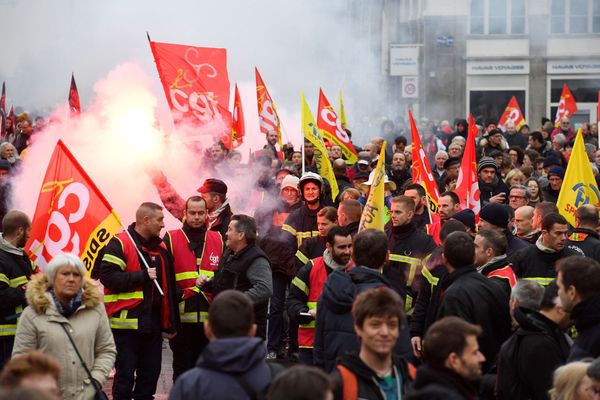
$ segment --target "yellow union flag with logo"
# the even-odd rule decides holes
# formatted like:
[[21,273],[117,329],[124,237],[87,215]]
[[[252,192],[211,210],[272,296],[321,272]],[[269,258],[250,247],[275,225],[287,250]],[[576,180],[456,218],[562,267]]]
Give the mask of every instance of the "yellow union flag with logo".
[[592,170],[589,159],[585,150],[583,137],[579,128],[575,141],[558,198],[557,205],[560,214],[564,216],[571,225],[576,226],[575,211],[583,205],[590,204],[600,207],[600,192],[597,186]]
[[322,136],[319,132],[317,125],[302,92],[301,94],[302,108],[302,128],[303,136],[313,144],[315,161],[319,175],[327,180],[330,186],[332,194],[332,199],[334,202],[340,192],[335,177]]
[[388,212],[385,206],[385,170],[384,166],[386,142],[384,141],[381,150],[371,186],[368,198],[361,217],[358,230],[361,231],[365,229],[377,229],[383,232],[387,217]]

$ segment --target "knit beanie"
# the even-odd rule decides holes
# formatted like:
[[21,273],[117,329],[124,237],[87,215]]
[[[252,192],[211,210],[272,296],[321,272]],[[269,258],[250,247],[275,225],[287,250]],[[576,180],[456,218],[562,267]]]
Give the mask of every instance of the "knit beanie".
[[493,203],[488,203],[480,212],[480,219],[484,220],[493,225],[501,228],[506,229],[508,225],[509,217],[508,212],[504,205]]
[[479,162],[478,167],[478,173],[484,168],[488,167],[492,167],[495,169],[499,168],[498,167],[496,162],[494,158],[488,157],[482,157]]

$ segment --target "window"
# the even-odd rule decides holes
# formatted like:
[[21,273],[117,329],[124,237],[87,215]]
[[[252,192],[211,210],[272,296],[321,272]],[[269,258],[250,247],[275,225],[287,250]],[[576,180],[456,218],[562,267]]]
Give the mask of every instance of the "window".
[[600,33],[600,0],[551,0],[550,33],[558,34],[567,33],[575,34]]
[[484,119],[482,120],[493,119],[497,120],[500,118],[512,96],[515,96],[520,107],[523,113],[526,113],[526,101],[525,103],[526,94],[525,90],[471,90],[469,93],[469,108],[475,119]]
[[565,77],[561,78],[554,78],[550,80],[550,115],[547,117],[554,120],[562,92],[563,84],[567,85],[578,105],[578,111],[570,118],[573,124],[577,123],[590,122],[591,118],[591,109],[596,114],[596,106],[598,97],[598,89],[600,86],[600,77],[593,77],[584,79],[577,77]]
[[525,0],[471,0],[470,7],[470,34],[522,34],[526,33],[526,22],[527,18]]

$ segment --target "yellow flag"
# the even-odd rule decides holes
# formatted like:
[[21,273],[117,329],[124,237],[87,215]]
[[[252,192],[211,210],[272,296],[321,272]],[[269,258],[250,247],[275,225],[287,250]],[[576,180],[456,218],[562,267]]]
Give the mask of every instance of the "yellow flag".
[[347,125],[344,107],[342,97],[342,92],[340,89],[339,94],[339,117],[341,125],[343,129],[347,129]]
[[334,202],[339,193],[339,190],[328,154],[326,147],[317,127],[317,125],[305,99],[303,91],[301,94],[302,108],[302,128],[303,136],[313,144],[315,161],[319,175],[327,180],[331,188],[332,195],[332,199]]
[[577,133],[576,137],[558,199],[557,204],[560,214],[564,216],[571,225],[576,226],[575,212],[581,206],[587,204],[591,204],[599,207],[600,194],[592,170],[589,159],[585,150],[583,137],[580,128]]
[[358,230],[360,231],[371,228],[383,231],[386,221],[387,210],[385,206],[385,168],[384,164],[385,156],[385,150],[387,142],[384,141],[378,160],[368,198],[361,217]]

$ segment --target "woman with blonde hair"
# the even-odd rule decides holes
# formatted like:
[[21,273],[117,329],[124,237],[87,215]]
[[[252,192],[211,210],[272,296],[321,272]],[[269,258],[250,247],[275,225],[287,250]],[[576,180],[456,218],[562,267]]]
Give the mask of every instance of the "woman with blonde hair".
[[43,274],[36,275],[28,284],[26,294],[29,305],[23,312],[17,328],[12,356],[20,355],[31,350],[38,350],[55,358],[62,367],[62,372],[59,379],[59,386],[64,399],[90,400],[96,398],[102,398],[101,390],[107,379],[116,358],[116,348],[100,291],[92,280],[86,277],[85,268],[81,259],[74,254],[60,253],[49,262]]
[[505,183],[510,187],[519,184],[523,185],[526,179],[525,175],[519,169],[515,168],[508,172],[505,178]]
[[549,392],[551,400],[593,400],[591,380],[586,373],[588,367],[591,363],[578,361],[570,363],[558,368],[554,373],[553,387]]

